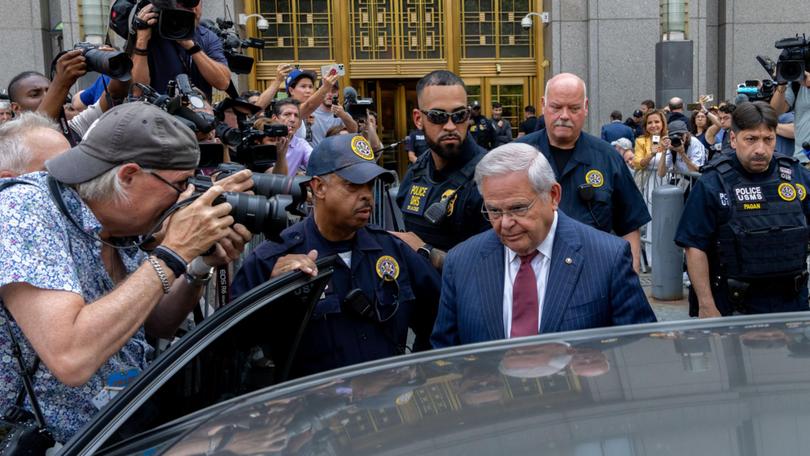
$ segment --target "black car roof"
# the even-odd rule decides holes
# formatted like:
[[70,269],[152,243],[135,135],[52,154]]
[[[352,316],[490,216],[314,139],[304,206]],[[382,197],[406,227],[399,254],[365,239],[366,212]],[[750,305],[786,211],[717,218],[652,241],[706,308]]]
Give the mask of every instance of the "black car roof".
[[215,454],[253,451],[263,454],[519,454],[530,453],[575,454],[804,454],[810,444],[801,432],[810,419],[810,317],[806,313],[653,324],[553,334],[446,349],[373,362],[308,377],[253,393],[208,410],[211,416],[198,424],[163,454],[178,454],[203,444]]

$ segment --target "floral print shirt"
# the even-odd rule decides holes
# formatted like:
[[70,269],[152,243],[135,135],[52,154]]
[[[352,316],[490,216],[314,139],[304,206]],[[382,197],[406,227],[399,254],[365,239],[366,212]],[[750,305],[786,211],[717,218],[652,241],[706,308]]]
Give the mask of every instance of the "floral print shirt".
[[[91,211],[80,199],[74,190],[66,188],[61,192],[68,210],[88,236],[83,234],[60,211],[50,197],[44,172],[22,175],[19,179],[35,185],[17,184],[0,191],[0,287],[12,283],[26,283],[41,289],[67,291],[81,295],[88,305],[113,290],[114,285],[101,260],[101,243],[97,239],[102,226]],[[78,387],[70,387],[59,382],[42,362],[34,375],[34,389],[48,427],[58,441],[65,442],[85,424],[98,410],[91,401],[105,386],[110,375],[134,369],[143,370],[152,354],[152,348],[145,340],[144,332],[142,327],[115,356],[109,359],[87,383]],[[12,406],[23,386],[17,361],[14,357],[6,323],[6,311],[0,313],[0,414]],[[26,366],[33,366],[36,353],[17,325],[12,320],[11,327],[21,347]],[[134,271],[146,258],[144,253],[132,248],[119,251],[128,274]],[[25,407],[30,410],[30,402],[26,396]]]

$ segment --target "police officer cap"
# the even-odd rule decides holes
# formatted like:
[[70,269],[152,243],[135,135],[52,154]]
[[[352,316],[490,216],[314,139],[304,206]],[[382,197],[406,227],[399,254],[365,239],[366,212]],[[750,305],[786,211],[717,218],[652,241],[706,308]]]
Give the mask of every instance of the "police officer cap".
[[379,177],[388,182],[392,182],[394,177],[389,171],[377,165],[372,147],[368,141],[361,135],[338,135],[325,138],[319,143],[313,151],[310,157],[307,168],[307,176],[321,176],[333,173],[354,184],[365,184]]

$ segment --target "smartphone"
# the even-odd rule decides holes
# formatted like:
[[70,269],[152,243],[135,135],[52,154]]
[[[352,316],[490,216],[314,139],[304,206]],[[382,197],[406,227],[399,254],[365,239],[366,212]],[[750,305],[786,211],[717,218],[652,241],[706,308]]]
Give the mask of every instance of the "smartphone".
[[687,108],[690,112],[691,111],[699,110],[701,105],[699,104],[701,103],[689,103],[687,104]]
[[328,64],[330,65],[325,65],[321,67],[321,76],[323,77],[327,76],[331,74],[336,74],[339,76],[345,76],[345,68],[343,64]]

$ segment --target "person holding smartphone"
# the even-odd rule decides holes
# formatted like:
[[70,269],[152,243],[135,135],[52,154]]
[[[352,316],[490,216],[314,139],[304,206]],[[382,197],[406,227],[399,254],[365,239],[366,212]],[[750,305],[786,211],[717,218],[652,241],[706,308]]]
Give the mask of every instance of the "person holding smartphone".
[[643,134],[636,139],[635,148],[635,156],[633,164],[634,168],[639,171],[648,170],[653,170],[657,164],[657,160],[668,147],[668,136],[666,117],[663,111],[653,110],[647,112],[644,116],[642,123],[643,127]]

